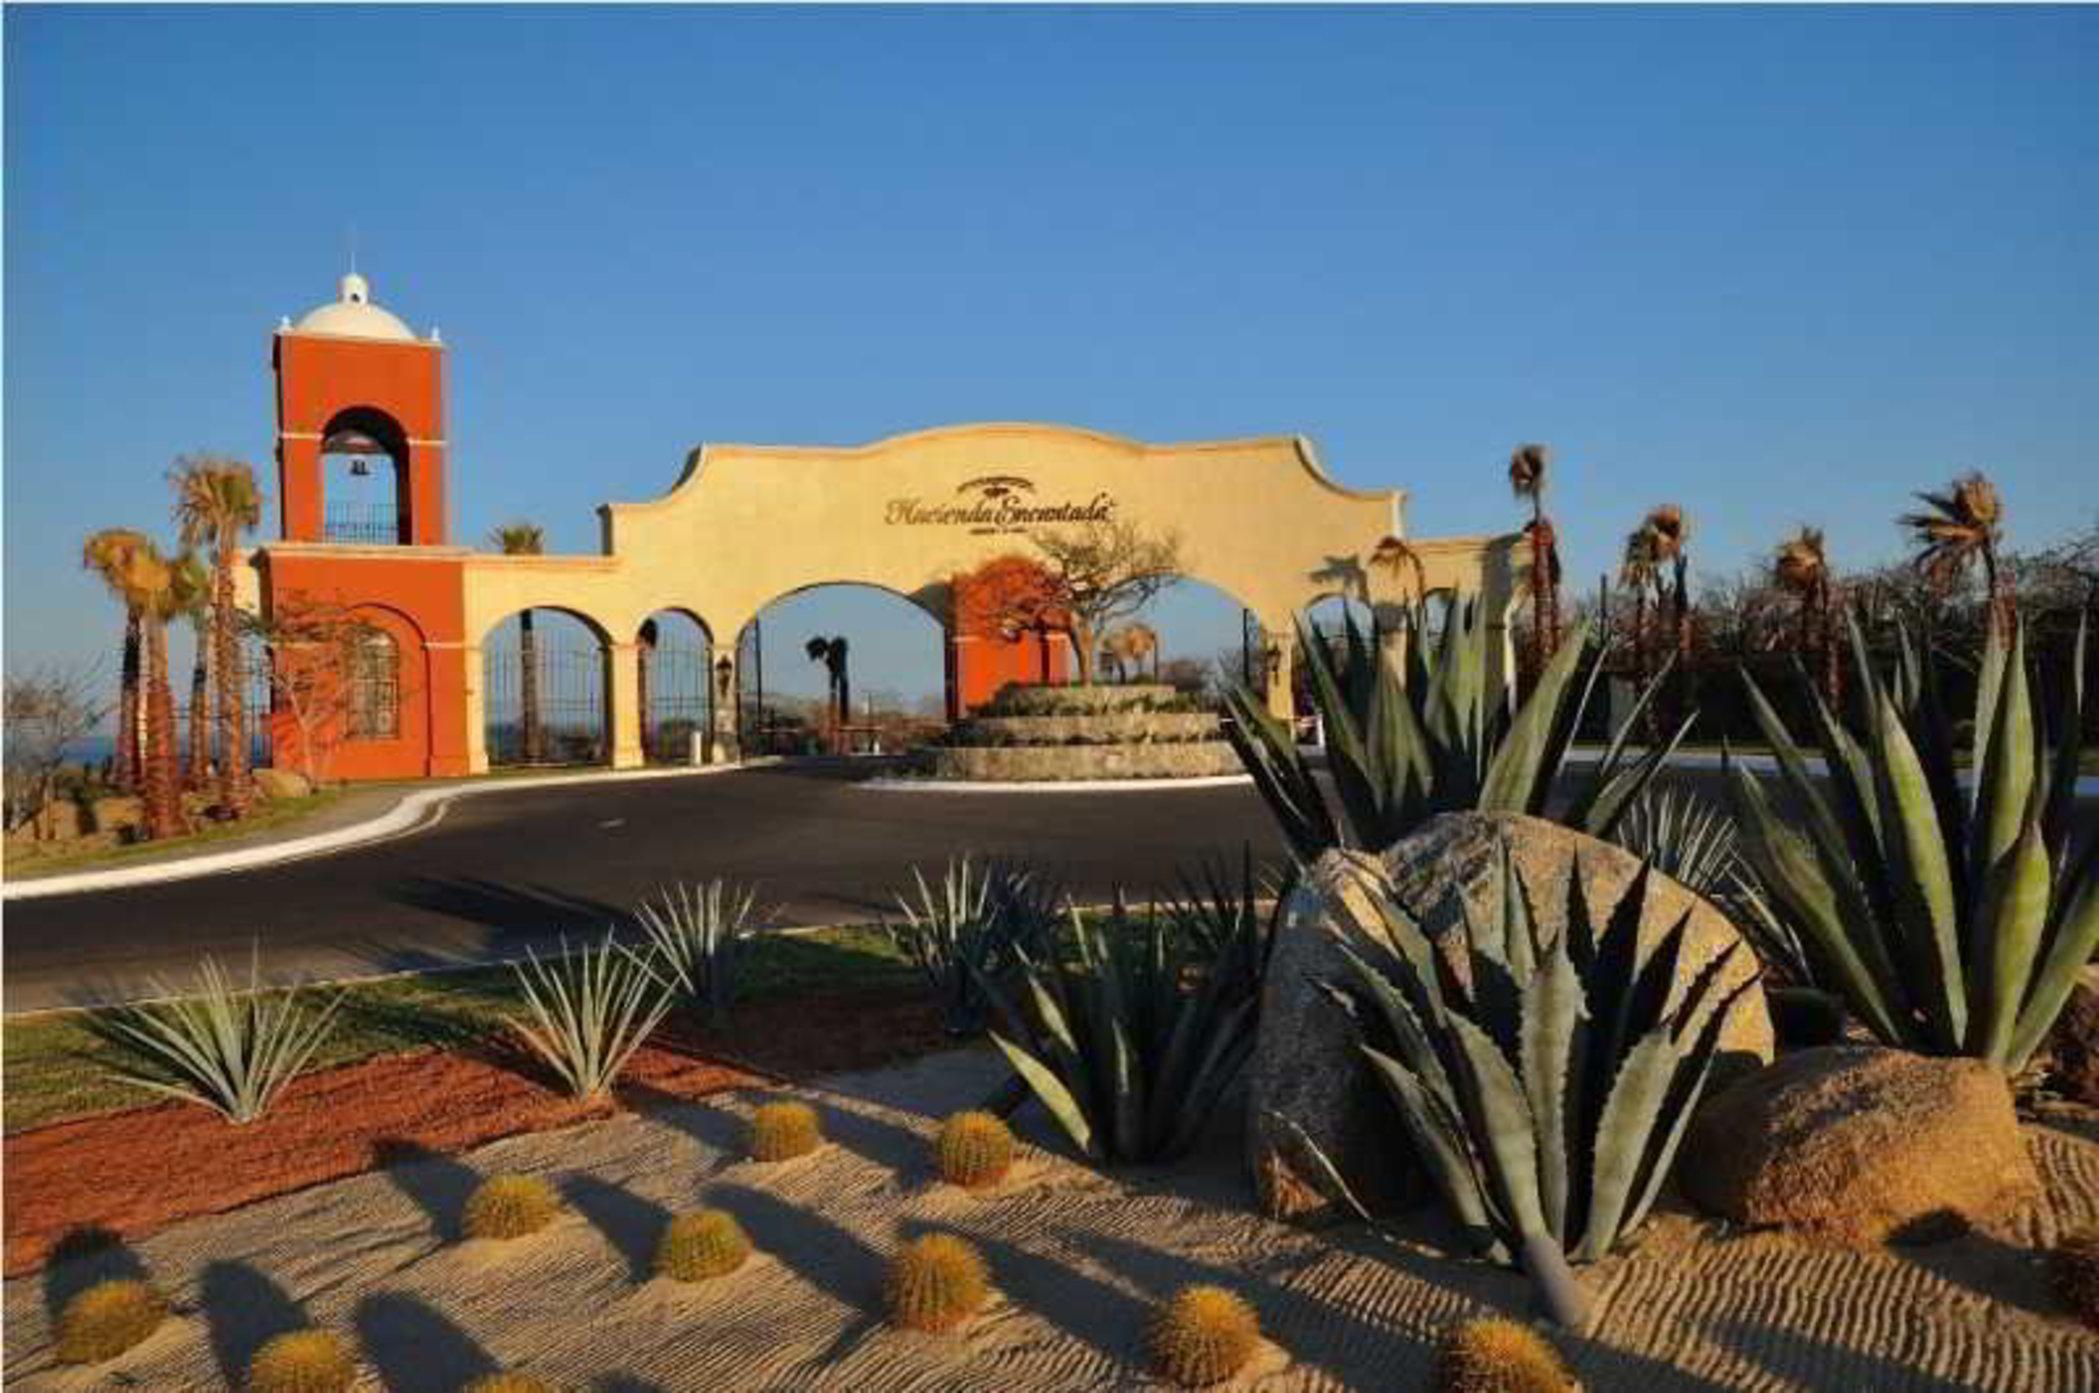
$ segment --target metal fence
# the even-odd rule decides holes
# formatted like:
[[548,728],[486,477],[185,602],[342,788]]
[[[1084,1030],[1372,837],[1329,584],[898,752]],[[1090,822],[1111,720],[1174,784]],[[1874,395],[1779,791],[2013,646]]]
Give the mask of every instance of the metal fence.
[[358,542],[396,545],[401,539],[400,514],[394,504],[369,504],[344,501],[331,501],[326,504],[323,531],[324,540],[335,542]]
[[605,661],[601,650],[540,647],[536,653],[534,694],[538,717],[539,750],[537,760],[528,760],[525,702],[526,681],[518,651],[507,648],[486,650],[483,679],[486,747],[491,764],[600,764],[608,761],[609,739],[605,694]]
[[641,739],[645,758],[653,763],[680,764],[690,760],[694,732],[705,738],[711,727],[710,656],[705,646],[661,643],[640,653],[644,694]]

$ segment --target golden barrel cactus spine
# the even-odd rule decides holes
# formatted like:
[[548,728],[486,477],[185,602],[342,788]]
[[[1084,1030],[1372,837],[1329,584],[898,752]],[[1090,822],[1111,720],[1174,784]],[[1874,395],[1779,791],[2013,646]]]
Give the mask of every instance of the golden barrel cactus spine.
[[346,1341],[331,1331],[312,1327],[280,1335],[265,1343],[251,1360],[247,1384],[248,1393],[347,1393],[357,1378],[357,1363]]
[[464,1229],[471,1238],[503,1240],[513,1239],[539,1231],[551,1221],[561,1206],[551,1186],[541,1177],[519,1175],[497,1175],[483,1182],[467,1200]]
[[816,1111],[808,1104],[796,1101],[780,1101],[759,1106],[752,1118],[750,1132],[750,1151],[752,1158],[762,1162],[778,1162],[802,1156],[815,1150],[823,1142],[821,1127]]
[[952,1116],[944,1123],[935,1145],[940,1174],[944,1180],[967,1189],[984,1189],[997,1185],[1011,1169],[1015,1148],[1012,1133],[1003,1121],[987,1111],[965,1111]]
[[1563,1393],[1578,1386],[1555,1347],[1532,1328],[1517,1321],[1500,1318],[1467,1320],[1448,1331],[1439,1347],[1433,1382],[1435,1393]]
[[1212,1285],[1193,1285],[1180,1290],[1155,1313],[1148,1336],[1154,1368],[1166,1378],[1183,1387],[1205,1387],[1229,1379],[1250,1361],[1260,1342],[1258,1316],[1244,1300],[1228,1290]]
[[738,1269],[750,1255],[752,1243],[735,1217],[719,1209],[702,1209],[674,1217],[666,1227],[656,1252],[655,1269],[658,1274],[684,1283],[725,1275]]
[[885,1289],[893,1323],[903,1328],[941,1333],[955,1328],[981,1308],[989,1293],[988,1269],[980,1253],[966,1241],[950,1235],[934,1233],[907,1244],[891,1262]]
[[85,1288],[65,1303],[57,1325],[56,1360],[69,1364],[90,1364],[108,1361],[139,1343],[152,1334],[167,1314],[166,1300],[149,1284],[140,1280],[112,1278]]

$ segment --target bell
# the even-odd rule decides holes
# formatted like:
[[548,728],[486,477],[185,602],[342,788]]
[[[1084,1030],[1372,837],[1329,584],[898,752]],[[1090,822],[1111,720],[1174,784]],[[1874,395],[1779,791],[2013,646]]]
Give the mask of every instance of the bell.
[[361,478],[369,478],[371,473],[370,462],[362,456],[351,459],[349,472],[352,477]]

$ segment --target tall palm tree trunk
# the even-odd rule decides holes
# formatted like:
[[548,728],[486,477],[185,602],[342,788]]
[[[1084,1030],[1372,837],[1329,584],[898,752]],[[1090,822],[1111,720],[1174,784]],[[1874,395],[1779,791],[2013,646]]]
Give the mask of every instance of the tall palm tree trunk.
[[1826,579],[1817,588],[1823,684],[1825,700],[1833,713],[1841,713],[1842,687],[1841,653],[1836,631],[1837,604],[1833,587]]
[[1557,587],[1552,581],[1548,566],[1547,537],[1541,496],[1533,494],[1533,523],[1531,531],[1533,610],[1533,648],[1535,669],[1541,672],[1557,647]]
[[1695,696],[1691,663],[1692,637],[1691,617],[1688,604],[1687,557],[1679,553],[1674,562],[1674,586],[1673,633],[1676,658],[1676,703],[1672,718],[1672,726],[1679,725],[1693,708]]
[[179,834],[183,829],[175,746],[175,720],[168,671],[165,623],[148,615],[144,626],[145,692],[145,748],[143,758],[143,813],[147,838],[157,840]]
[[533,613],[528,608],[520,614],[520,686],[523,758],[526,763],[538,763],[544,755],[539,696],[537,655]]
[[199,631],[193,662],[188,707],[187,759],[184,774],[184,788],[201,791],[208,776],[211,764],[210,735],[210,696],[209,669],[212,644],[208,633]]
[[[1634,607],[1632,637],[1633,686],[1636,692],[1645,689],[1648,671],[1648,598],[1646,585],[1634,586]],[[1645,718],[1645,723],[1650,739],[1654,739],[1656,728],[1650,703]]]
[[237,815],[245,811],[250,803],[250,753],[246,725],[246,686],[234,592],[235,549],[230,542],[222,542],[215,557],[213,605],[213,637],[221,752],[218,766],[217,801],[220,807]]
[[137,607],[127,607],[120,671],[120,700],[116,738],[116,784],[126,792],[137,792],[142,784],[140,735],[143,712],[141,696],[142,660],[142,615]]

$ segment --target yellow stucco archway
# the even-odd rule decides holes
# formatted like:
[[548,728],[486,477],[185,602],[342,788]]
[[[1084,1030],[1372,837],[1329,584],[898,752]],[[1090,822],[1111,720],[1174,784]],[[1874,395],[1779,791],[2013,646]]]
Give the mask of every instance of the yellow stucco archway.
[[[1268,701],[1280,715],[1290,709],[1289,636],[1293,614],[1319,597],[1342,589],[1373,602],[1402,599],[1401,580],[1367,561],[1381,538],[1403,536],[1422,559],[1428,586],[1477,593],[1499,617],[1510,605],[1513,536],[1419,539],[1408,536],[1403,491],[1346,489],[1329,478],[1307,440],[1290,436],[1158,445],[1053,424],[981,424],[932,429],[852,447],[708,445],[693,451],[677,484],[659,499],[601,507],[603,551],[595,556],[472,556],[465,571],[465,633],[484,634],[503,617],[527,607],[559,608],[584,616],[609,636],[612,763],[621,768],[642,763],[633,638],[646,615],[669,606],[691,611],[715,636],[736,635],[772,599],[811,586],[852,581],[897,591],[941,616],[948,580],[1001,553],[1027,550],[1030,532],[1100,518],[1179,535],[1183,573],[1242,599],[1285,657],[1272,668]],[[469,691],[467,725],[471,767],[486,768],[480,693]],[[732,715],[716,701],[717,751],[733,757]],[[1507,662],[1505,640],[1493,646],[1494,661]]]

